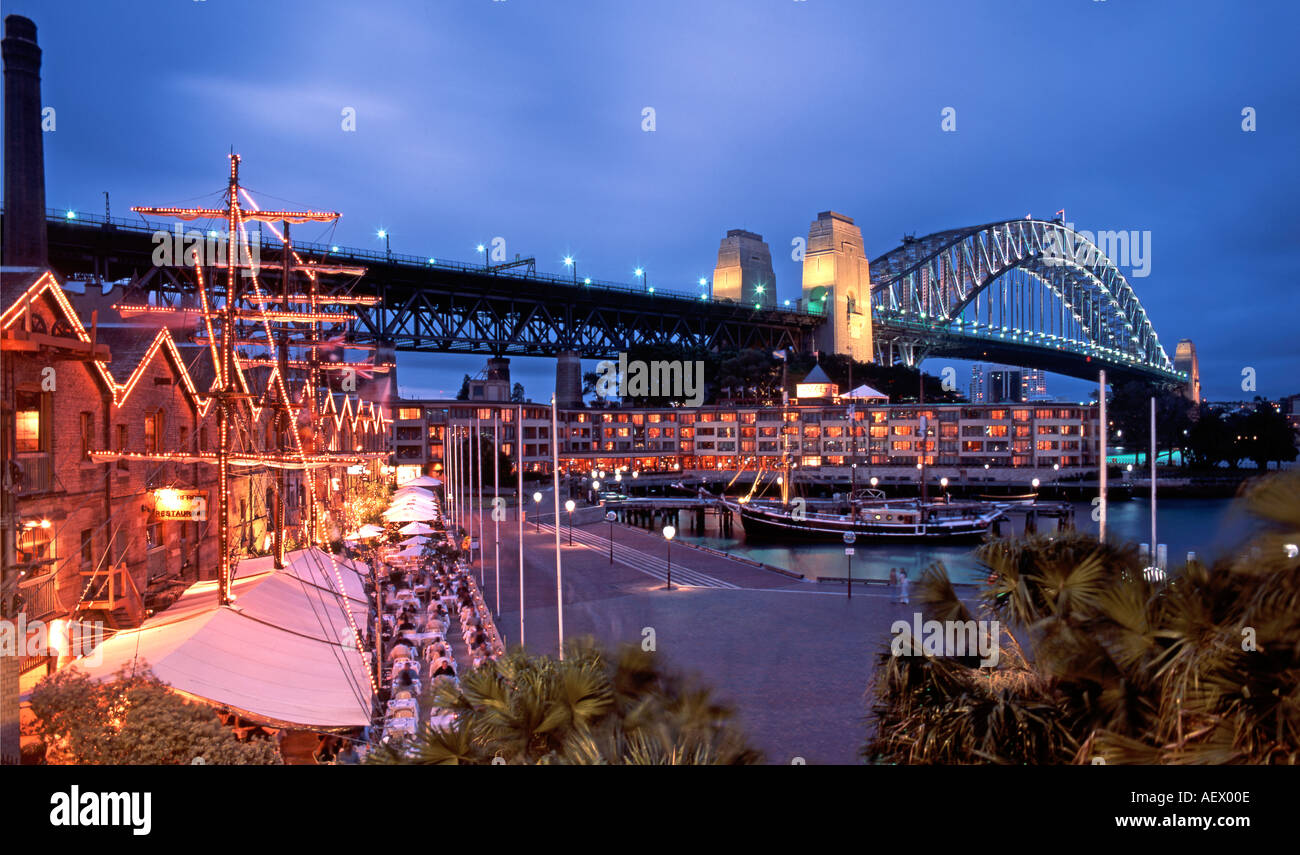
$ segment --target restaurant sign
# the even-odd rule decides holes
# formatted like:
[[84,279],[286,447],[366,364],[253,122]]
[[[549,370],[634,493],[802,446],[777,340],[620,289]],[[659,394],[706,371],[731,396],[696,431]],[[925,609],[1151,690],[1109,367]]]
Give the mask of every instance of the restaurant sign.
[[153,518],[153,522],[174,521],[203,521],[207,519],[207,490],[185,491],[173,489],[160,489],[153,492],[155,500]]

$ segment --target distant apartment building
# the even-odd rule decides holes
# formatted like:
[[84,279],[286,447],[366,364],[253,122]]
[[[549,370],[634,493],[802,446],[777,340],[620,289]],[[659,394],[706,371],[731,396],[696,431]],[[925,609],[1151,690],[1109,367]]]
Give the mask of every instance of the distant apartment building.
[[[785,453],[803,468],[859,465],[913,467],[923,459],[927,465],[965,467],[1077,468],[1097,465],[1097,407],[1083,404],[1022,405],[1012,404],[894,405],[876,402],[854,404],[851,418],[847,402],[834,398],[815,401],[793,400],[790,406],[623,407],[614,409],[562,409],[557,412],[560,467],[566,471],[612,470],[622,467],[645,472],[710,471],[779,467]],[[513,458],[521,452],[525,473],[548,473],[551,468],[550,407],[423,400],[396,403],[393,446],[399,481],[442,471],[448,426],[473,429],[476,415],[479,430],[490,439],[495,416],[502,452]],[[522,423],[522,443],[515,430]]]
[[976,363],[972,368],[968,399],[972,403],[997,403],[1042,402],[1051,400],[1047,390],[1046,373],[1039,369],[992,365]]
[[986,402],[991,403],[1018,403],[1024,400],[1022,374],[1019,370],[1007,369],[1001,369],[988,372],[987,391]]
[[984,403],[986,399],[985,374],[985,368],[982,364],[976,363],[972,367],[968,398],[971,403]]
[[1030,402],[1045,401],[1050,399],[1047,391],[1046,372],[1040,369],[1022,368],[1022,400]]

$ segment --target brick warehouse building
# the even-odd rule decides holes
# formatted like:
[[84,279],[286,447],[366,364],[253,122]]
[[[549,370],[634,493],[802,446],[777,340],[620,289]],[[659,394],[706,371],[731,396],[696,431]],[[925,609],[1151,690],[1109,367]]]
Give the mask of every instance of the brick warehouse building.
[[[209,349],[189,344],[165,326],[133,324],[112,309],[120,293],[80,293],[75,283],[63,287],[45,270],[22,273],[8,268],[0,308],[0,438],[7,463],[0,507],[0,548],[5,549],[6,595],[15,590],[27,620],[79,615],[100,618],[117,627],[136,625],[159,595],[214,576],[218,545],[215,467],[198,458],[216,451],[216,409],[205,394],[214,379]],[[266,467],[234,470],[231,484],[232,538],[241,555],[264,553],[279,474]],[[312,439],[329,450],[382,450],[387,442],[388,424],[380,407],[327,395],[322,435]],[[342,520],[345,471],[336,466],[316,478],[317,493]],[[307,493],[301,471],[287,474],[286,526],[302,525]],[[99,450],[141,455],[190,452],[195,456],[169,461],[120,459],[95,463],[90,454]],[[275,434],[272,409],[264,406],[251,423],[234,432]],[[193,513],[196,493],[211,512]],[[246,448],[254,447],[247,435],[235,437]],[[185,511],[172,507],[180,496]]]

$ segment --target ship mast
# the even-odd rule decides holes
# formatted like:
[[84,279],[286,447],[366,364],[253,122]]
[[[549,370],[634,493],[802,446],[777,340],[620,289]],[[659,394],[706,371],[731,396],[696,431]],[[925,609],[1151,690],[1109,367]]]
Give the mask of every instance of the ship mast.
[[[303,263],[293,251],[288,235],[289,223],[335,223],[339,212],[295,211],[266,211],[241,205],[240,156],[232,152],[225,208],[132,207],[139,214],[183,220],[224,219],[227,225],[224,292],[204,280],[201,260],[195,259],[203,317],[216,368],[216,388],[209,393],[217,407],[218,429],[217,455],[220,552],[217,571],[219,604],[230,605],[234,558],[231,541],[230,468],[233,459],[249,464],[251,458],[280,467],[277,505],[273,518],[276,566],[284,566],[284,469],[299,463],[314,492],[313,465],[346,464],[383,453],[322,454],[316,443],[299,442],[296,455],[285,446],[285,422],[292,428],[295,409],[286,375],[290,364],[288,347],[309,348],[308,373],[300,407],[311,425],[319,418],[318,393],[322,366],[317,352],[322,322],[345,323],[356,317],[345,313],[322,314],[317,286],[317,273],[327,272],[360,275],[364,269]],[[244,222],[284,223],[280,299],[261,291],[250,253],[241,253]],[[264,405],[272,407],[277,424],[275,448],[255,454],[256,439],[261,432],[253,429],[252,393],[238,383],[244,365],[268,366],[276,383],[262,398]],[[232,448],[231,427],[246,413],[250,429],[244,432],[253,446],[236,454]],[[311,284],[310,295],[291,294],[290,271],[306,271]],[[275,355],[265,359],[240,359],[237,346],[260,347]],[[308,541],[315,542],[319,535],[316,502],[310,499]],[[241,331],[241,321],[266,331],[263,337]],[[341,362],[329,365],[343,370],[379,367]],[[257,294],[241,293],[240,278],[248,278]],[[355,297],[333,302],[354,304],[374,302],[374,298]],[[294,311],[292,303],[307,304],[307,311]],[[282,303],[277,311],[268,311],[267,304]],[[292,332],[305,332],[305,336],[289,340]],[[306,331],[294,327],[305,323]]]
[[787,368],[788,362],[788,354],[782,353],[782,379],[781,390],[782,410],[781,425],[783,473],[781,479],[781,499],[783,507],[788,507],[790,495],[790,474],[791,470],[789,456],[788,415]]

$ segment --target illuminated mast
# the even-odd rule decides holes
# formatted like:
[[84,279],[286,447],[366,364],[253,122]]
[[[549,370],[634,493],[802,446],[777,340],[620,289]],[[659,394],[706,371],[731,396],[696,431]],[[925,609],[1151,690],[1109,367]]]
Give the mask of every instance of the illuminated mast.
[[[132,207],[139,214],[189,221],[220,218],[226,220],[225,283],[219,311],[215,308],[219,291],[205,283],[200,260],[195,259],[199,280],[198,289],[217,376],[216,389],[210,394],[218,408],[218,446],[217,453],[220,551],[217,577],[219,603],[231,604],[232,559],[230,505],[230,463],[265,463],[284,468],[296,464],[283,445],[284,429],[277,430],[277,449],[231,454],[231,426],[242,414],[241,401],[250,402],[254,395],[240,388],[236,372],[243,364],[269,366],[275,383],[276,419],[286,418],[294,411],[284,372],[290,365],[309,368],[302,401],[310,423],[318,417],[317,394],[321,366],[316,352],[322,322],[343,323],[356,319],[353,314],[322,313],[317,286],[317,273],[362,274],[363,268],[330,267],[304,262],[292,251],[287,232],[288,223],[333,223],[341,216],[336,212],[296,211],[262,211],[252,202],[248,208],[241,206],[241,194],[248,195],[239,185],[239,155],[231,153],[226,207],[214,209],[194,208]],[[244,222],[285,223],[280,300],[262,291],[249,252],[240,257]],[[351,455],[321,454],[314,442],[307,448],[295,431],[289,431],[298,448],[296,456],[309,479],[312,465],[356,462]],[[289,270],[307,271],[312,291],[307,297],[289,294]],[[283,564],[283,485],[277,502],[275,555],[277,565]],[[273,355],[268,358],[241,360],[236,351],[238,345],[261,347]],[[240,320],[264,327],[265,338],[241,338]],[[288,346],[310,348],[307,363],[286,358]],[[307,337],[289,343],[292,324],[307,324]],[[318,536],[315,502],[311,500],[309,542]],[[376,298],[354,297],[330,300],[332,304],[368,304]],[[329,366],[345,370],[374,369],[376,365],[339,363]],[[241,293],[240,276],[250,278],[255,294]],[[266,304],[284,301],[279,311],[267,311]],[[306,303],[306,311],[293,311],[291,303]],[[212,320],[220,320],[220,333],[214,333]],[[260,432],[249,431],[250,439]],[[281,328],[273,333],[272,324]]]

